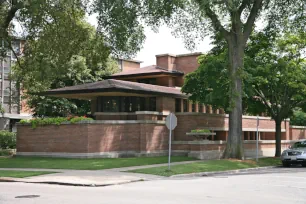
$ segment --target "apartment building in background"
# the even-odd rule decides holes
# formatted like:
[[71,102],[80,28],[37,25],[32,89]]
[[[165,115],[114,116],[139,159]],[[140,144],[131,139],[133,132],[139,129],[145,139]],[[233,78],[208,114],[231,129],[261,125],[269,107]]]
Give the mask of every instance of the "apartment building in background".
[[[15,124],[22,119],[27,119],[31,118],[31,112],[26,107],[26,102],[21,100],[21,91],[16,88],[16,82],[12,80],[11,73],[12,75],[12,67],[17,61],[17,57],[20,57],[22,55],[25,43],[25,40],[19,38],[15,38],[12,42],[12,46],[14,51],[8,50],[5,52],[5,56],[0,58],[0,102],[4,112],[4,114],[0,114],[0,130],[7,130],[16,131]],[[4,48],[4,42],[2,42],[2,48]]]

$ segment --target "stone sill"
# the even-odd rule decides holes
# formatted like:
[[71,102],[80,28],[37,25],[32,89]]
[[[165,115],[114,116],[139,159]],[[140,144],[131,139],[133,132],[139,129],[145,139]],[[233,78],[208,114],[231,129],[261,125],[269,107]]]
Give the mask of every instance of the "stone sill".
[[[177,112],[173,114],[178,115],[193,115],[197,116],[204,115],[215,117],[222,117],[229,118],[229,115],[227,114],[212,114],[208,113],[192,112]],[[242,118],[245,119],[253,119],[257,120],[257,116],[251,116],[243,115]],[[265,117],[259,116],[258,118],[261,120],[269,120],[273,121],[274,120],[270,117]],[[283,121],[290,121],[290,119],[286,119]]]
[[306,126],[290,126],[290,128],[297,129],[306,129]]
[[[226,141],[216,141],[205,140],[201,141],[173,141],[172,144],[178,144],[187,145],[185,144],[192,145],[211,144],[225,144],[228,142]],[[258,143],[261,144],[275,144],[275,140],[259,140]],[[293,143],[298,141],[295,140],[282,140],[281,143],[284,144]],[[256,140],[247,140],[242,142],[245,144],[256,144]]]
[[[81,121],[77,123],[73,123],[67,122],[61,123],[61,125],[75,125],[98,124],[158,124],[165,125],[165,121],[147,120],[95,120],[93,121]],[[25,124],[17,123],[17,125],[22,126],[31,126],[31,124]],[[50,126],[48,125],[44,125],[43,126],[39,126],[39,127]],[[51,124],[56,126],[58,126],[55,124]]]
[[169,113],[167,112],[148,111],[138,111],[134,112],[96,112],[92,115],[97,116],[115,116],[119,115],[117,116],[130,115],[169,115]]
[[216,133],[197,133],[190,132],[186,133],[186,135],[193,136],[197,136],[197,135],[201,136],[201,135],[205,136],[208,135],[206,136],[216,135]]
[[[207,129],[213,131],[229,131],[229,128],[227,127],[201,127],[201,126],[198,128],[203,129]],[[267,129],[259,128],[258,131],[261,132],[276,132],[275,129]],[[257,128],[243,128],[243,132],[244,131],[256,132],[257,130]],[[286,129],[282,129],[281,132],[286,132]]]

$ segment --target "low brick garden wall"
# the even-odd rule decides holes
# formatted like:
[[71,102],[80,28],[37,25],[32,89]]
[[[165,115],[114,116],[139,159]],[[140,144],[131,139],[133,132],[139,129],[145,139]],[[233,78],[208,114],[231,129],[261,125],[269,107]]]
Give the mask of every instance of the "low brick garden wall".
[[[204,159],[208,160],[211,159],[218,159],[222,158],[226,145],[226,141],[208,141],[202,140],[204,141],[174,141],[172,147],[174,154],[183,154],[200,159]],[[275,154],[275,140],[263,140],[259,142],[259,157],[273,157]],[[256,141],[243,141],[245,158],[256,158]],[[286,149],[296,141],[288,140],[290,141],[282,140],[282,150]]]
[[48,125],[39,127],[33,129],[30,125],[25,125],[19,124],[17,128],[17,155],[32,156],[76,157],[114,157],[151,155],[161,155],[167,153],[168,145],[168,132],[164,121],[87,121],[82,123],[74,124]]

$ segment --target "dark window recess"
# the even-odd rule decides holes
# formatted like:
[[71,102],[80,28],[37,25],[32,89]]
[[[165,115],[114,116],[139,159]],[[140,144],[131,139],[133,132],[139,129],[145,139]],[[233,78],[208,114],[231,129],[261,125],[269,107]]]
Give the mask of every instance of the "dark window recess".
[[119,97],[103,97],[102,100],[102,106],[103,112],[119,112]]
[[196,106],[195,108],[196,104],[194,103],[192,103],[192,112],[196,112]]
[[184,112],[188,112],[188,105],[187,100],[183,100],[183,110]]
[[145,109],[145,98],[141,97],[98,97],[98,102],[97,100],[98,105],[97,110],[100,112],[127,112],[144,111]]
[[204,107],[206,107],[202,104],[200,104],[199,108],[199,112],[203,113],[204,111]]
[[156,97],[150,97],[149,100],[149,111],[156,111]]
[[146,79],[142,79],[138,80],[138,83],[142,83],[156,85],[157,83],[156,82],[156,78],[148,78]]
[[175,111],[177,112],[181,112],[181,99],[175,99]]

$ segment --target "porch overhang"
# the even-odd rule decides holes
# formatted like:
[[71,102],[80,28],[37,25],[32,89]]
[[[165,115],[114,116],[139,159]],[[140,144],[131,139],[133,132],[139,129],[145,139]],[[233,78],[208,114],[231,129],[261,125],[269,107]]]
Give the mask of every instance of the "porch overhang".
[[184,94],[177,88],[160,86],[133,82],[123,81],[119,80],[109,79],[109,80],[74,86],[57,89],[47,91],[40,94],[42,95],[51,96],[65,98],[90,100],[95,98],[98,96],[140,96],[144,97],[161,96],[165,96],[177,98],[188,98],[188,96]]

